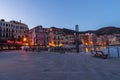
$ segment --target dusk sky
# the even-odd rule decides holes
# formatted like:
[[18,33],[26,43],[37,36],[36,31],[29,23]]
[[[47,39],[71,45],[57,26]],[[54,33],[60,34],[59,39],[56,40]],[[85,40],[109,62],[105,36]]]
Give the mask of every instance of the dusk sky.
[[120,0],[0,0],[0,19],[5,19],[6,21],[15,20],[19,21],[20,20],[28,25],[30,29],[38,25],[43,25],[44,28],[53,26],[61,28],[75,29],[74,25],[75,26],[77,24],[80,26],[79,31],[95,30],[105,26],[115,26],[120,27]]

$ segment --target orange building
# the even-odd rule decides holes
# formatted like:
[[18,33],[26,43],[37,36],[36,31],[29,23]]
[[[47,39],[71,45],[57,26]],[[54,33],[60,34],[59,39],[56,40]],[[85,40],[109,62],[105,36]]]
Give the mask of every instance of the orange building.
[[87,33],[85,34],[80,34],[80,39],[83,45],[90,46],[92,46],[93,45],[92,34]]
[[53,27],[52,27],[48,29],[49,34],[48,35],[48,40],[49,44],[48,42],[49,46],[57,47],[55,46],[62,46],[62,37],[63,33],[62,29],[57,28]]

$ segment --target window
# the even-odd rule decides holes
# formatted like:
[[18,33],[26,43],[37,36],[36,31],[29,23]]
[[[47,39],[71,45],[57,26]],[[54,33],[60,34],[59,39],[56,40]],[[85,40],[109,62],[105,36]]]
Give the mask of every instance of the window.
[[2,23],[0,23],[0,26],[2,26]]
[[5,37],[5,34],[3,32],[3,37]]
[[8,26],[8,24],[5,25]]
[[16,26],[16,29],[19,29],[19,26]]
[[6,28],[6,32],[8,32],[8,28]]
[[10,32],[10,29],[7,30]]
[[20,26],[20,29],[24,29],[24,27]]
[[5,23],[1,24],[4,26],[5,26]]
[[9,27],[12,25],[8,24]]
[[58,44],[58,41],[56,41],[56,44]]
[[60,38],[60,36],[57,36],[58,41]]
[[2,28],[2,31],[5,32],[5,28]]
[[56,45],[56,41],[54,41],[55,46]]
[[58,43],[59,44],[60,44],[59,40]]
[[14,28],[14,27],[11,23],[11,27]]
[[20,36],[17,37],[20,39]]
[[2,28],[2,33],[4,30],[4,28]]
[[6,37],[8,37],[8,33],[6,33]]
[[3,32],[1,36],[3,37]]
[[54,39],[56,39],[56,36],[54,36]]

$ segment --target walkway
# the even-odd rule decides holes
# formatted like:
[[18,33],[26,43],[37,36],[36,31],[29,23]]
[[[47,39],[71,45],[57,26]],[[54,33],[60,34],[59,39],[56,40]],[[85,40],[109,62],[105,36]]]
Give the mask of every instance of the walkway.
[[116,58],[102,59],[93,57],[89,54],[78,54],[74,53],[70,54],[69,53],[65,54],[54,53],[44,52],[34,52],[16,51],[5,51],[0,52],[0,80],[120,80],[120,58]]

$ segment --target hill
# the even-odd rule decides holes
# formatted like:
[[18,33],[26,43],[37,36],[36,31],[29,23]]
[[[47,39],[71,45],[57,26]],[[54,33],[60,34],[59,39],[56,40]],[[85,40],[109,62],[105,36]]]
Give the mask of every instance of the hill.
[[62,29],[65,34],[74,34],[76,31],[64,28]]
[[[116,34],[120,34],[120,28],[112,26],[106,26],[108,27],[104,27],[97,30],[92,30],[84,31],[80,31],[79,34],[92,33],[93,33],[99,36],[99,35],[103,35],[107,34],[105,35]],[[74,34],[76,31],[64,28],[62,29],[65,34]]]
[[120,28],[112,26],[107,26],[109,27],[104,27],[97,30],[95,32],[96,35],[103,35],[108,34],[106,35],[115,34],[120,34]]

